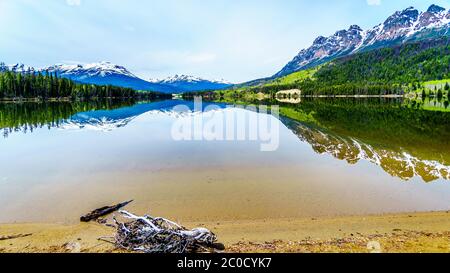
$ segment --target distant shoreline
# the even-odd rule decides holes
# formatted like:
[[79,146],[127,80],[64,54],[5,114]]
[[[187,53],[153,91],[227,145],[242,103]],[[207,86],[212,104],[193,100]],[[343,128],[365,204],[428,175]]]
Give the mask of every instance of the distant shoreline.
[[46,101],[55,102],[64,102],[73,101],[73,99],[66,97],[64,98],[51,98],[47,99],[35,98],[26,98],[20,99],[16,98],[12,99],[0,99],[0,102],[11,103],[31,102],[48,102]]
[[313,96],[309,95],[305,95],[301,97],[308,98],[403,98],[406,96],[404,95],[315,95]]
[[[301,98],[403,98],[408,97],[405,95],[300,95]],[[45,98],[47,99],[39,98],[0,98],[0,102],[18,102],[16,103],[25,102],[48,102],[46,101],[55,102],[60,102],[81,101],[78,99],[74,99],[70,97],[61,97],[59,98]],[[88,100],[80,100],[82,101],[86,101],[104,99],[137,99],[133,97],[94,97]]]
[[111,99],[116,100],[120,100],[135,99],[137,98],[131,97],[94,97],[90,99],[74,99],[70,97],[62,97],[58,98],[45,98],[47,99],[39,98],[11,98],[5,99],[7,98],[0,99],[0,103],[12,103],[33,102],[71,102],[86,101],[107,100]]

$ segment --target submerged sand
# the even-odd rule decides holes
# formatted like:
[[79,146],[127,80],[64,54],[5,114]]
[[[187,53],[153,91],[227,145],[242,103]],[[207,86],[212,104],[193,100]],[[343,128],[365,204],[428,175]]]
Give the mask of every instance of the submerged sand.
[[[227,247],[227,252],[261,252],[265,253],[284,252],[396,252],[441,252],[450,253],[450,212],[433,212],[427,213],[396,214],[363,216],[280,219],[227,221],[223,222],[189,223],[181,223],[190,228],[204,226],[211,229]],[[10,224],[0,225],[0,252],[6,253],[11,252],[44,253],[51,252],[86,252],[90,253],[107,252],[122,252],[112,245],[98,239],[101,237],[114,235],[114,229],[95,223],[70,225],[30,223],[32,224]],[[16,236],[21,234],[30,236],[13,239],[4,239],[10,236]]]

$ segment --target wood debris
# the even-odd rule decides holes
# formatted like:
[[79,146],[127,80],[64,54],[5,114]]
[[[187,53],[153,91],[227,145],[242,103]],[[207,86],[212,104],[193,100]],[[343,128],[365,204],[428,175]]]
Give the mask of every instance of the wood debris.
[[206,228],[198,228],[189,230],[172,221],[162,218],[155,218],[147,215],[142,217],[137,216],[125,211],[120,211],[121,215],[129,221],[120,223],[114,216],[114,220],[117,231],[112,242],[118,247],[126,250],[147,253],[182,253],[213,252],[225,250],[223,244],[217,243],[217,236]]
[[15,239],[31,236],[34,235],[30,233],[28,234],[21,234],[6,236],[0,236],[0,241],[10,240]]
[[132,200],[125,202],[112,206],[106,206],[95,210],[81,217],[80,216],[80,221],[83,222],[89,222],[97,219],[103,216],[110,214],[123,208],[132,202],[134,201]]

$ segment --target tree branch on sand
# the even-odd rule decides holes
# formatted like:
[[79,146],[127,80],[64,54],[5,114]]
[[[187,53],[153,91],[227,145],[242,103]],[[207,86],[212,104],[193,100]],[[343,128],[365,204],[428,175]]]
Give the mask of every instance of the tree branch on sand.
[[28,234],[21,234],[6,236],[0,236],[0,241],[4,241],[9,240],[21,238],[26,237],[34,235],[30,233]]
[[[217,236],[206,228],[197,228],[192,230],[188,230],[175,222],[159,217],[157,218],[146,215],[142,217],[134,215],[126,211],[118,211],[122,216],[128,220],[127,222],[120,222],[114,217],[115,226],[117,230],[112,242],[118,247],[126,250],[147,253],[184,253],[207,252],[214,252],[226,249],[223,244],[217,243]],[[100,238],[102,241],[106,238]]]
[[83,216],[81,216],[80,221],[83,222],[89,222],[95,220],[96,220],[101,217],[112,213],[119,210],[134,201],[132,200],[125,202],[112,206],[106,206],[95,210]]

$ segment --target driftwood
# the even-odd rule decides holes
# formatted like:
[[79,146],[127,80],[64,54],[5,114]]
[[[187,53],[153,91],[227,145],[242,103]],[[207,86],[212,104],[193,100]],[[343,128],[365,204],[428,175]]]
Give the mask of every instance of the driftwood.
[[89,222],[95,220],[96,220],[101,217],[112,213],[121,209],[134,201],[132,200],[130,201],[125,202],[112,206],[108,206],[97,209],[91,212],[90,213],[80,217],[80,221],[83,222]]
[[182,253],[205,252],[213,252],[220,251],[225,249],[224,245],[216,242],[217,238],[215,234],[205,228],[197,228],[192,230],[188,230],[174,222],[163,218],[155,218],[147,215],[142,217],[137,216],[125,211],[120,211],[121,215],[129,221],[121,223],[114,216],[115,227],[117,228],[117,232],[112,242],[118,247],[126,250],[147,253]]
[[34,235],[30,233],[28,234],[20,234],[8,236],[0,236],[0,241],[10,240],[15,239],[31,236]]

